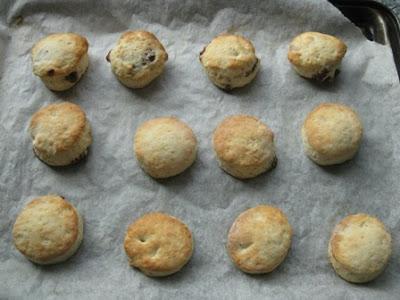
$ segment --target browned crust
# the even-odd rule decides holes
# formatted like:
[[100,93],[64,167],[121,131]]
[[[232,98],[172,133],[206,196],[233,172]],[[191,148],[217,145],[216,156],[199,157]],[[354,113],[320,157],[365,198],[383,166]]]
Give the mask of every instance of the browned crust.
[[[275,207],[267,205],[259,205],[243,212],[236,218],[229,231],[228,236],[227,247],[228,253],[236,266],[244,272],[256,274],[259,273],[267,273],[273,271],[285,258],[290,247],[290,243],[292,235],[292,229],[285,214],[279,209]],[[263,243],[264,241],[255,240],[259,234],[265,235],[266,228],[274,228],[277,230],[283,228],[283,232],[289,233],[289,244],[287,249],[282,249],[283,253],[269,253],[269,257],[265,256],[265,250],[263,246],[255,245],[259,242]],[[262,215],[263,220],[255,222],[255,218],[259,218]],[[276,234],[279,232],[273,232]]]
[[[361,214],[350,215],[341,220],[335,227],[332,233],[330,241],[330,254],[334,260],[336,260],[340,265],[340,267],[348,271],[348,272],[357,274],[359,271],[351,265],[352,261],[349,261],[346,251],[342,250],[341,243],[343,240],[342,234],[345,229],[350,226],[357,226],[364,223],[372,223],[386,231],[384,224],[376,218],[369,215],[360,213]],[[355,235],[353,243],[349,244],[351,248],[347,250],[351,251],[353,247],[358,249],[358,239],[363,237],[356,237]],[[377,265],[377,269],[369,269],[368,271],[371,273],[379,272],[380,269]]]
[[[17,218],[13,228],[13,237],[15,245],[20,252],[34,261],[41,262],[50,261],[66,253],[74,244],[78,238],[79,230],[79,219],[78,214],[74,206],[73,206],[62,197],[55,195],[50,195],[37,198],[28,203]],[[59,214],[63,213],[63,220],[65,227],[65,231],[70,235],[59,234],[59,240],[53,241],[55,245],[47,246],[41,242],[47,239],[47,235],[57,228],[51,228],[45,225],[41,226],[36,223],[37,228],[31,229],[40,236],[40,240],[34,240],[30,239],[26,240],[21,240],[19,237],[20,233],[30,229],[26,227],[31,225],[28,222],[35,218],[34,210],[42,206],[44,200],[50,203],[55,211],[51,212],[54,214]],[[33,220],[36,222],[40,222],[42,220]]]
[[158,212],[143,215],[128,227],[125,238],[124,244],[124,248],[131,265],[138,268],[148,275],[162,276],[171,274],[179,270],[187,263],[191,256],[193,251],[193,244],[192,235],[188,227],[177,218]]
[[213,142],[215,151],[219,159],[230,164],[234,163],[240,166],[257,166],[265,161],[264,153],[259,149],[250,149],[248,143],[231,143],[235,139],[242,139],[248,142],[255,142],[266,141],[272,144],[274,139],[274,134],[269,128],[256,117],[248,115],[234,115],[224,119],[215,130],[213,136]]
[[[217,47],[226,43],[227,43],[227,38],[231,39],[232,42],[240,44],[247,50],[254,55],[254,59],[258,60],[255,54],[255,49],[251,41],[244,37],[240,35],[236,35],[225,33],[223,33],[214,38],[208,45],[204,47],[199,56],[200,61],[204,64],[203,59],[205,55],[207,55],[207,49],[212,43]],[[242,69],[247,64],[248,56],[243,59],[235,57],[228,58],[228,63],[221,67],[220,57],[212,57],[208,56],[207,59],[207,68],[212,69],[226,69],[224,68],[231,69]]]
[[38,41],[33,47],[31,51],[32,57],[43,48],[45,47],[48,42],[67,39],[75,42],[75,47],[71,54],[72,60],[68,62],[68,64],[63,63],[62,58],[55,58],[54,61],[48,61],[46,68],[39,71],[34,70],[36,75],[41,76],[51,76],[68,75],[76,66],[84,55],[88,52],[89,44],[86,38],[82,36],[75,33],[55,33],[47,36]]
[[129,43],[138,39],[145,40],[147,40],[151,46],[152,47],[157,48],[163,50],[160,52],[164,55],[162,57],[164,62],[168,60],[168,55],[163,45],[156,36],[152,33],[147,31],[139,30],[137,31],[128,31],[123,33],[120,38],[118,42],[119,44],[124,43]]
[[331,41],[333,46],[336,48],[337,52],[336,56],[332,57],[332,61],[340,61],[344,56],[346,54],[347,48],[346,44],[340,39],[334,36],[317,32],[305,32],[296,36],[291,42],[289,46],[288,57],[289,61],[296,66],[302,66],[301,60],[302,54],[302,49],[299,47],[306,47],[306,45],[298,45],[302,39],[307,39],[308,36],[312,36],[323,40],[327,40]]
[[[41,130],[42,126],[47,124],[52,117],[55,112],[60,114],[60,118],[59,122],[62,122],[63,115],[73,114],[75,119],[74,123],[74,129],[70,130],[70,134],[66,137],[61,138],[55,137],[53,142],[57,152],[65,151],[69,149],[71,145],[75,144],[77,140],[81,138],[87,121],[85,112],[77,105],[69,102],[63,102],[59,103],[51,104],[41,109],[34,114],[31,120],[29,128],[33,139],[35,139],[35,134],[36,130]],[[69,126],[66,123],[65,126]]]
[[[335,157],[342,154],[344,150],[340,147],[333,147],[336,142],[333,133],[327,132],[323,132],[323,127],[321,127],[320,121],[321,117],[323,120],[328,119],[335,120],[335,115],[339,113],[346,113],[350,118],[354,127],[356,128],[358,135],[361,139],[363,129],[357,114],[353,109],[345,105],[334,103],[322,103],[313,109],[307,116],[303,126],[307,137],[307,141],[313,150],[323,155],[328,155],[331,157]],[[347,148],[352,149],[359,143],[360,139],[355,139],[353,144],[350,143]]]

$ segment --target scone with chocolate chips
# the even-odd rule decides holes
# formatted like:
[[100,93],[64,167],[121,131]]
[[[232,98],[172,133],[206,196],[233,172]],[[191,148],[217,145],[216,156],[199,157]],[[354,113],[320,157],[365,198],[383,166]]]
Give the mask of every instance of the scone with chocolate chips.
[[333,36],[316,32],[304,32],[293,39],[289,46],[288,58],[294,69],[300,76],[307,78],[314,79],[318,81],[332,80],[335,76],[343,58],[347,50],[347,48],[343,41]]
[[156,212],[146,214],[138,219],[130,225],[126,233],[124,244],[125,251],[129,259],[130,265],[137,268],[148,276],[166,276],[178,272],[191,258],[193,251],[193,240],[192,235],[189,229],[183,222],[176,218],[166,214]]
[[81,217],[76,208],[70,203],[62,197],[57,195],[48,195],[39,197],[28,203],[18,216],[13,227],[13,238],[16,248],[28,259],[38,264],[52,264],[65,261],[75,253],[79,246],[83,238],[83,222]]
[[200,54],[200,60],[210,80],[217,86],[223,89],[228,90],[235,88],[242,87],[250,83],[255,77],[259,69],[259,60],[256,55],[254,46],[249,40],[240,35],[226,34],[221,34],[213,39],[203,50]]
[[43,82],[50,90],[59,91],[67,90],[76,84],[85,72],[88,66],[89,61],[88,54],[88,43],[86,38],[74,33],[58,33],[49,35],[36,43],[32,49],[31,54],[33,66],[33,73],[41,78]]
[[29,131],[32,138],[34,152],[39,159],[49,165],[54,166],[65,166],[76,162],[86,156],[88,148],[92,142],[91,129],[89,122],[84,111],[78,105],[67,102],[63,102],[49,105],[41,109],[34,114],[30,122]]
[[168,59],[168,55],[161,43],[154,34],[146,31],[129,31],[122,34],[117,44],[108,54],[106,58],[110,63],[112,71],[121,83],[130,88],[142,88],[146,86],[156,78],[163,72],[165,64]]

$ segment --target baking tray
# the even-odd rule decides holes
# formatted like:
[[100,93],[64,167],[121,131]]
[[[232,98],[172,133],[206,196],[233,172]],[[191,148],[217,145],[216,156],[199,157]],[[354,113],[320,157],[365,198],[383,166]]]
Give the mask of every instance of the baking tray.
[[362,30],[363,34],[370,40],[382,44],[391,46],[394,60],[399,78],[400,80],[400,24],[399,20],[389,7],[374,1],[350,0],[351,1],[343,0],[328,0],[334,5],[349,19]]

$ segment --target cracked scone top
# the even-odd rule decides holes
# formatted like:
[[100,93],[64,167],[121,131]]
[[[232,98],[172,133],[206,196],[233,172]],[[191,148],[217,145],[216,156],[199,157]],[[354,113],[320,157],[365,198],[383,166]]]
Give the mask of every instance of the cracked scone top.
[[129,31],[122,34],[116,45],[108,54],[106,58],[110,63],[113,74],[114,73],[121,83],[130,88],[141,88],[146,86],[156,78],[163,72],[165,64],[168,59],[168,55],[161,43],[154,34],[146,31]]
[[361,283],[371,281],[381,274],[387,264],[391,254],[392,248],[391,236],[381,221],[374,217],[366,214],[356,214],[347,216],[336,225],[331,236],[329,244],[328,252],[331,264],[338,275],[347,281],[357,283]]
[[56,91],[62,91],[70,88],[78,82],[87,69],[89,61],[88,54],[88,43],[86,38],[74,33],[55,33],[47,36],[36,43],[33,47],[31,53],[34,74],[40,77],[44,84],[50,89]]
[[82,158],[87,154],[87,150],[92,141],[90,125],[83,110],[78,105],[67,102],[60,102],[62,103],[51,104],[41,109],[34,114],[30,122],[29,131],[33,141],[33,146],[34,152],[38,158],[47,164],[53,166],[65,166],[76,162]]
[[304,32],[293,39],[289,46],[288,59],[297,73],[303,77],[313,79],[320,81],[330,80],[334,78],[343,58],[346,53],[347,49],[346,45],[339,39],[333,36],[316,32]]
[[63,198],[57,195],[47,195],[36,198],[25,206],[16,219],[13,229],[13,237],[15,246],[25,257],[34,262],[40,264],[52,264],[64,261],[74,254],[78,248],[83,238],[83,222],[81,217],[75,207]]
[[193,240],[192,235],[188,227],[177,218],[161,213],[156,212],[146,214],[139,218],[129,226],[125,236],[124,247],[129,260],[129,264],[139,269],[145,274],[149,276],[166,276],[174,273],[180,270],[191,258],[193,251]]
[[213,135],[213,145],[220,167],[229,174],[240,179],[251,178],[256,176],[275,167],[277,162],[274,143],[274,134],[265,124],[255,117],[247,115],[233,115],[223,120],[216,128]]
[[236,266],[244,272],[252,274],[258,274],[267,273],[272,271],[283,262],[291,246],[292,230],[285,214],[277,208],[267,205],[259,205],[243,212],[237,217],[229,231],[228,237],[227,248],[229,255]]
[[308,115],[302,127],[301,133],[305,151],[308,157],[316,163],[320,165],[330,165],[342,163],[353,158],[359,148],[362,139],[363,129],[361,122],[356,112],[346,105],[334,103],[322,103],[312,110]]
[[239,87],[243,87],[252,81],[255,77],[259,69],[259,60],[255,54],[255,50],[254,47],[250,41],[242,36],[230,34],[221,34],[213,39],[203,50],[200,54],[200,60],[210,80],[217,86],[223,89],[228,90]]
[[140,125],[135,134],[134,141],[134,151],[137,159],[142,169],[151,176],[155,178],[165,178],[177,175],[181,173],[191,166],[195,160],[197,152],[197,140],[193,132],[189,126],[175,117],[161,117],[149,120]]

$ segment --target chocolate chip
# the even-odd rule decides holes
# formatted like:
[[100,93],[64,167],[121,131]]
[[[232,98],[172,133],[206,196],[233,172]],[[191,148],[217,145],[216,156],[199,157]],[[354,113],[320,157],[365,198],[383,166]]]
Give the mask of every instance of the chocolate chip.
[[201,56],[204,52],[205,52],[206,48],[205,46],[201,51],[199,55]]
[[77,72],[71,72],[70,74],[65,77],[65,81],[66,80],[72,83],[76,82],[78,79],[78,77]]
[[106,59],[109,63],[110,61],[110,55],[111,51],[110,50],[106,56]]
[[226,90],[231,90],[232,88],[233,87],[229,84],[227,84],[222,88]]
[[251,75],[255,70],[259,62],[259,61],[257,58],[256,61],[253,65],[250,71],[249,71],[245,73],[245,77],[247,77]]
[[278,158],[275,156],[273,161],[271,165],[271,169],[277,168],[276,167],[278,163]]
[[49,76],[53,76],[55,72],[54,69],[51,69],[47,71],[47,75]]
[[326,69],[324,69],[319,73],[313,76],[312,78],[318,81],[321,81],[322,82],[328,79],[329,77],[330,70],[329,70],[325,68]]
[[142,60],[142,65],[144,66],[152,62],[156,59],[156,55],[153,49],[149,48],[147,49],[146,49],[143,55]]

